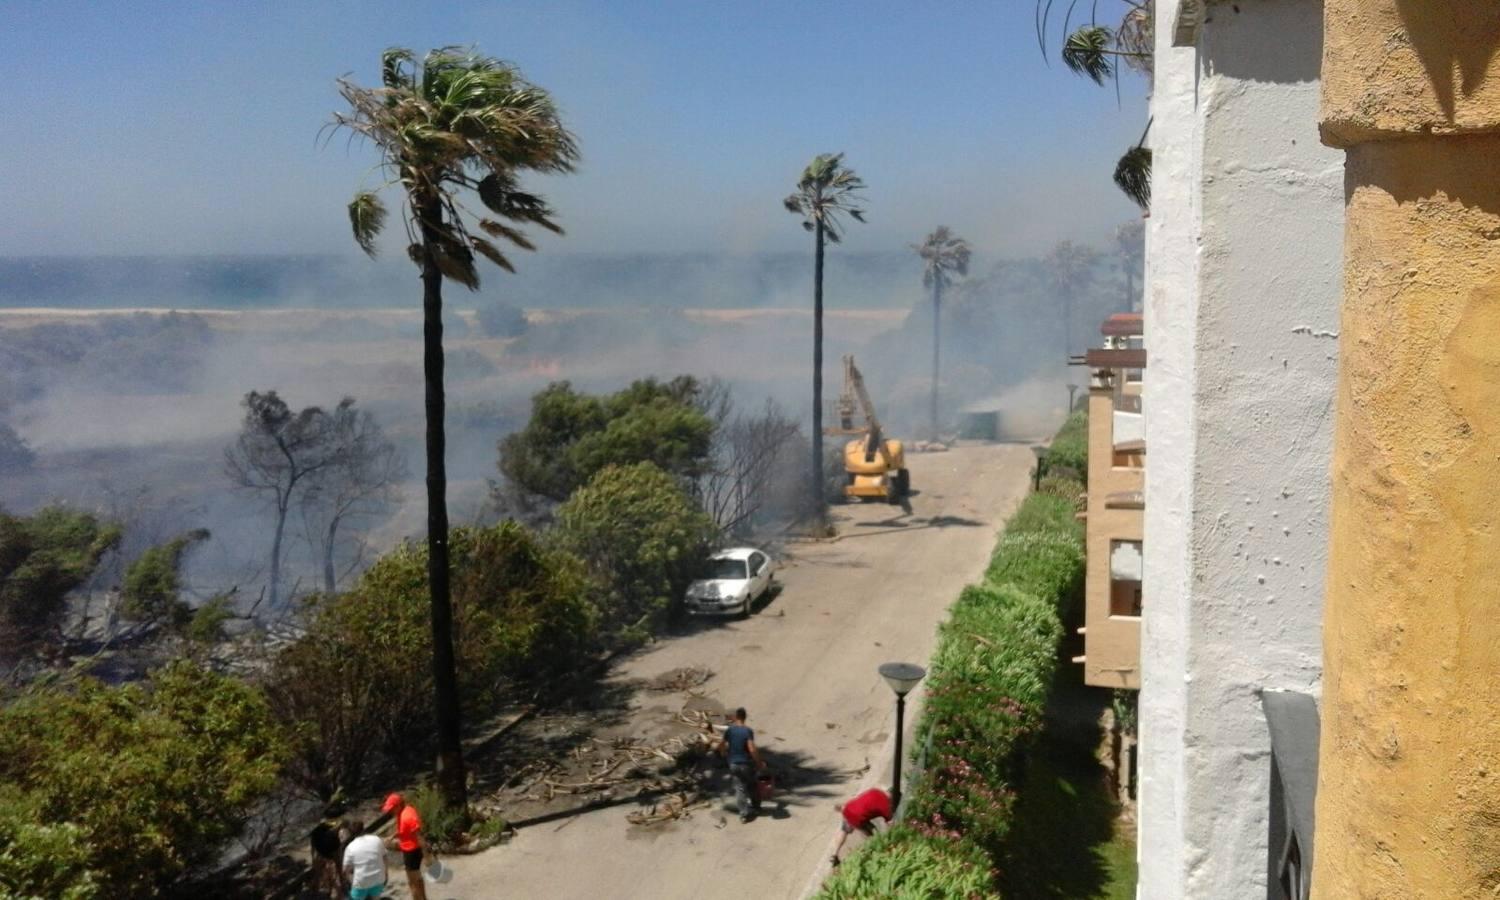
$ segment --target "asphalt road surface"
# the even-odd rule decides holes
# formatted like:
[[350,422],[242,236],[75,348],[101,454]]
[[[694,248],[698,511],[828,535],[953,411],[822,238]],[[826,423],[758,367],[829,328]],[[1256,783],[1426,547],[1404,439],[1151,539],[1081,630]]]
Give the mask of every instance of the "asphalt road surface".
[[[913,493],[910,512],[880,503],[836,507],[839,540],[788,544],[779,559],[780,595],[746,621],[726,620],[654,644],[619,665],[611,678],[642,679],[680,666],[707,665],[716,673],[702,690],[725,708],[745,705],[759,745],[772,767],[793,773],[789,787],[767,806],[767,814],[745,825],[717,803],[680,821],[643,827],[626,822],[631,806],[612,807],[520,831],[511,842],[477,855],[449,858],[456,875],[448,885],[428,886],[431,900],[495,898],[622,898],[799,897],[824,855],[838,816],[833,807],[849,797],[885,750],[893,723],[893,695],[875,672],[879,663],[896,660],[926,663],[935,644],[935,628],[959,590],[981,574],[998,531],[1026,491],[1034,457],[1025,445],[983,445],[909,456]],[[662,696],[640,696],[632,705],[632,716],[659,715]]]

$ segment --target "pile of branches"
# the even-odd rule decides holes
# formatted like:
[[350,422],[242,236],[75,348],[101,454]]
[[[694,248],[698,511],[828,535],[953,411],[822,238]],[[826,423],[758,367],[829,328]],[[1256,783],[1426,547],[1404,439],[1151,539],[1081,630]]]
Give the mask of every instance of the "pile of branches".
[[[709,731],[700,731],[684,737],[675,737],[654,746],[629,737],[607,739],[591,738],[571,751],[571,764],[553,760],[536,760],[522,768],[511,780],[517,798],[539,802],[550,802],[560,795],[588,795],[611,796],[621,785],[632,784],[644,789],[671,790],[681,786],[681,780],[669,777],[671,773],[687,768],[684,764],[706,754],[716,739]],[[699,727],[707,723],[707,716],[678,715],[684,722]]]

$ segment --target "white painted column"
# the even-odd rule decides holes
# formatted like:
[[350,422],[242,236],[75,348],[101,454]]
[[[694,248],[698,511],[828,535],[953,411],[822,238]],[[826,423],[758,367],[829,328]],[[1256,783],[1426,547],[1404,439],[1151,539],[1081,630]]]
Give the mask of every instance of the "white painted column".
[[1161,3],[1153,106],[1154,194],[1148,249],[1147,483],[1141,717],[1140,898],[1264,899],[1268,871],[1269,740],[1259,699],[1262,688],[1316,693],[1320,674],[1321,628],[1342,226],[1342,160],[1319,143],[1317,123],[1322,7],[1320,0],[1261,0],[1209,5],[1195,47],[1172,48],[1176,3]]

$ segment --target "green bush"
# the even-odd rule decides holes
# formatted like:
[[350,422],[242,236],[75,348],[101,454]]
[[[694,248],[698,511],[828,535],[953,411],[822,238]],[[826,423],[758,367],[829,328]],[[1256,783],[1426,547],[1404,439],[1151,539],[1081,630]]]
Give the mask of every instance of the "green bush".
[[51,505],[26,518],[0,512],[0,663],[11,664],[57,634],[66,612],[66,595],[91,577],[104,554],[118,545],[122,533],[117,526],[101,522],[94,516]]
[[500,445],[500,471],[512,484],[527,492],[562,502],[606,467],[649,462],[676,477],[691,479],[703,473],[710,455],[714,424],[698,405],[703,391],[695,379],[684,375],[669,382],[644,379],[614,394],[602,397],[578,393],[566,382],[554,383],[533,397],[531,417],[525,427],[505,438]]
[[[1080,593],[1084,564],[1083,528],[1075,515],[1075,495],[1083,490],[1082,483],[1057,474],[1064,469],[1086,470],[1086,421],[1075,413],[1051,446],[1060,462],[1049,479],[1049,492],[1031,494],[1013,515],[995,547],[982,583],[964,588],[941,628],[927,683],[926,703],[917,728],[918,745],[928,748],[925,770],[907,793],[904,824],[889,839],[873,841],[857,852],[825,887],[822,898],[890,896],[968,897],[994,895],[994,862],[1001,858],[1010,829],[1025,756],[1040,730],[1066,614]],[[961,870],[980,879],[957,887],[944,879],[912,889],[913,866],[952,871],[927,856],[939,852],[980,860],[978,867]]]
[[19,896],[89,896],[102,885],[114,896],[150,896],[196,866],[216,860],[226,841],[240,831],[257,801],[275,785],[285,754],[284,738],[259,691],[242,682],[180,661],[154,673],[146,684],[112,687],[84,677],[74,683],[32,688],[0,712],[0,780],[9,792],[0,822],[0,886]]
[[554,547],[544,546],[533,533],[512,520],[491,528],[462,531],[452,548],[459,558],[454,570],[453,590],[468,614],[467,632],[476,641],[468,652],[472,658],[493,660],[499,672],[509,677],[536,679],[569,672],[594,645],[599,612],[591,602],[595,589],[580,558]]
[[406,794],[405,800],[416,809],[422,823],[423,837],[439,852],[450,850],[469,825],[467,811],[448,804],[437,787],[429,784],[424,784]]
[[973,900],[994,896],[994,876],[988,859],[981,850],[960,838],[946,835],[925,835],[908,828],[896,827],[873,838],[841,865],[824,885],[819,896],[823,900]]
[[[346,594],[309,600],[304,635],[280,652],[268,680],[268,692],[279,717],[297,730],[294,777],[326,799],[359,783],[375,754],[412,755],[424,749],[431,734],[431,632],[426,543],[407,543],[379,559]],[[573,669],[594,645],[597,615],[590,598],[594,593],[581,561],[563,551],[545,546],[519,523],[507,522],[487,529],[458,528],[449,533],[455,645],[460,694],[469,715],[486,715],[507,679],[540,677]]]
[[1087,481],[1088,418],[1086,408],[1072,413],[1054,437],[1044,458],[1043,473],[1073,473],[1081,481]]
[[79,825],[69,822],[44,824],[36,797],[9,787],[0,787],[0,898],[7,900],[54,898],[61,900],[89,900],[104,894],[97,874],[90,868],[91,854],[84,831]]
[[189,549],[211,537],[209,530],[199,529],[182,535],[164,544],[147,549],[127,568],[121,595],[120,614],[126,621],[163,624],[176,631],[185,631],[192,625],[195,611],[180,597],[180,568]]
[[714,532],[711,520],[687,497],[672,477],[649,462],[626,467],[612,466],[602,470],[585,486],[579,489],[558,511],[558,539],[562,546],[585,560],[594,576],[607,587],[602,619],[613,634],[636,636],[679,608],[683,591],[701,566]]

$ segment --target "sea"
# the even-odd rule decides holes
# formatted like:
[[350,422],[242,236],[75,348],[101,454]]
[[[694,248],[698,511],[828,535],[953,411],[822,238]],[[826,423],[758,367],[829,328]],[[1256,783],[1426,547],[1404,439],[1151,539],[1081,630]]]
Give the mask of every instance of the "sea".
[[[418,272],[406,259],[330,255],[98,257],[45,256],[0,258],[0,308],[118,309],[122,308],[247,309],[290,307],[349,308],[409,307],[420,299]],[[478,293],[450,287],[444,298],[456,308],[477,308],[488,300],[501,300],[525,308],[750,308],[803,307],[810,302],[813,260],[810,252],[745,255],[687,254],[552,254],[516,259],[519,271],[513,275],[485,265]],[[906,308],[923,295],[918,262],[911,253],[845,252],[838,247],[827,253],[825,289],[830,305],[865,308]]]

